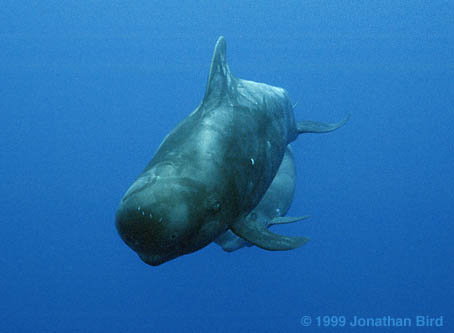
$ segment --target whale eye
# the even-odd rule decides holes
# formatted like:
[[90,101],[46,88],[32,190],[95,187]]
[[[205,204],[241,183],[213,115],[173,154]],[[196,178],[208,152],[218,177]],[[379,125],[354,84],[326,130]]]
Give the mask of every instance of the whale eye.
[[204,208],[207,213],[211,215],[213,215],[217,213],[221,210],[222,206],[221,201],[214,195],[210,195],[205,199]]
[[214,214],[220,211],[221,207],[221,203],[219,201],[215,201],[211,207],[211,212]]

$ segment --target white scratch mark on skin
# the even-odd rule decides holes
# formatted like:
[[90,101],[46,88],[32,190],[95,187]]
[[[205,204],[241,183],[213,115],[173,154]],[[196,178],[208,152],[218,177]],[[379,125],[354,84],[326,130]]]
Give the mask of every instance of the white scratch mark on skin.
[[254,165],[255,163],[254,159],[252,157],[251,159],[251,164]]

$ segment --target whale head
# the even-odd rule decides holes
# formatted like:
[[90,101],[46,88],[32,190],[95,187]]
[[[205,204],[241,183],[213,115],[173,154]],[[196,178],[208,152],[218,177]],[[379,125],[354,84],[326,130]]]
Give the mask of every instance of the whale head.
[[116,214],[116,227],[123,241],[138,254],[141,259],[149,265],[156,266],[182,255],[193,252],[207,245],[212,241],[214,236],[226,229],[220,216],[221,204],[214,195],[207,192],[205,185],[191,178],[172,175],[172,165],[162,165],[141,175],[128,190],[121,201]]

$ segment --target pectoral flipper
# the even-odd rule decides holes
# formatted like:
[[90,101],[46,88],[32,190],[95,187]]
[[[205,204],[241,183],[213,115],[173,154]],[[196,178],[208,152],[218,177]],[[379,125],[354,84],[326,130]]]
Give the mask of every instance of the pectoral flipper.
[[273,251],[278,251],[291,250],[300,247],[309,241],[309,239],[305,237],[294,237],[281,235],[271,232],[263,223],[247,223],[246,218],[234,224],[229,228],[238,236],[263,249]]

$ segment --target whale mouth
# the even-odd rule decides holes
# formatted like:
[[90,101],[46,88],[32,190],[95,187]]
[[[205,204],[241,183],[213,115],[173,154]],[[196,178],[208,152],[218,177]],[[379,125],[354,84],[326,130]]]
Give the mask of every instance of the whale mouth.
[[149,265],[154,266],[158,266],[166,262],[176,258],[181,255],[182,255],[181,251],[177,250],[164,254],[166,255],[154,254],[150,254],[138,253],[138,255],[142,261]]
[[158,266],[165,262],[166,260],[166,259],[159,255],[148,255],[138,254],[142,261],[152,266]]

